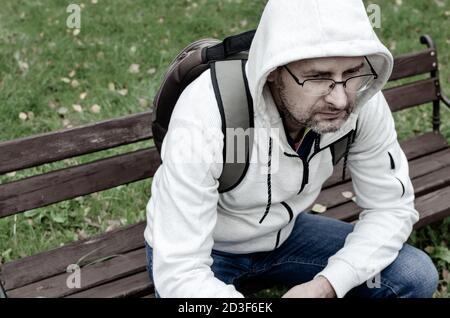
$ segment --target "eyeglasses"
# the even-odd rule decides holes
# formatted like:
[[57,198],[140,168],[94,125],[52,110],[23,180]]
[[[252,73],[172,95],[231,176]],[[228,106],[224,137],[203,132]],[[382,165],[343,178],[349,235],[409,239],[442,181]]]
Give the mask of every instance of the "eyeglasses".
[[304,93],[311,96],[321,96],[328,95],[335,88],[337,84],[342,84],[345,90],[350,93],[359,93],[369,88],[374,81],[378,78],[378,74],[375,71],[367,57],[364,57],[368,64],[372,73],[373,74],[367,74],[354,76],[349,78],[344,81],[338,82],[328,78],[308,79],[302,82],[292,72],[287,66],[283,66],[289,73],[293,78],[297,84],[301,86],[304,90]]

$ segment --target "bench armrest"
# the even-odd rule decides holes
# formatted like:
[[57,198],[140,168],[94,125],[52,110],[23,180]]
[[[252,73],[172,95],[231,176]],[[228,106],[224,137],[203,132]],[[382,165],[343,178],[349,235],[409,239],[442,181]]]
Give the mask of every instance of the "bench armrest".
[[448,96],[442,95],[441,94],[441,99],[444,104],[448,107],[450,108],[450,98],[446,97]]

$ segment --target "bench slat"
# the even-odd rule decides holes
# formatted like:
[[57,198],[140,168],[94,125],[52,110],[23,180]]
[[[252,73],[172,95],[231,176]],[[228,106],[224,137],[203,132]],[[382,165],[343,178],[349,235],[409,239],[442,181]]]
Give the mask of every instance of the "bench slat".
[[[428,49],[423,51],[405,54],[397,57],[395,59],[393,70],[390,79],[390,81],[421,74],[428,73],[437,69],[437,58],[436,53],[434,49]],[[436,65],[432,64],[436,62]]]
[[160,163],[160,159],[156,148],[151,148],[137,151],[105,159],[36,176],[5,184],[0,186],[0,217],[9,216],[24,211],[29,210],[84,195],[112,188],[121,185],[152,177],[156,171]]
[[78,293],[69,296],[66,298],[114,298],[135,297],[139,297],[142,295],[148,295],[154,291],[153,286],[149,279],[147,272],[142,272],[121,279]]
[[151,112],[145,112],[132,115],[73,128],[0,143],[0,174],[36,166],[98,151],[132,143],[148,139],[152,137],[151,124]]
[[124,254],[118,254],[118,256],[100,263],[80,268],[80,281],[81,285],[79,289],[72,288],[68,288],[66,281],[71,273],[64,273],[12,290],[8,291],[8,296],[14,298],[34,298],[38,297],[51,298],[63,297],[89,289],[136,273],[142,272],[146,270],[146,262],[145,249],[143,248]]
[[71,244],[14,261],[3,265],[0,274],[0,278],[4,281],[6,290],[16,289],[25,285],[36,282],[51,276],[66,272],[68,264],[75,264],[83,256],[88,255],[86,261],[94,260],[112,255],[125,253],[129,251],[144,247],[144,239],[143,234],[146,222],[139,222],[139,223],[124,227],[89,239],[81,240]]
[[[445,138],[439,133],[431,132],[422,135],[413,137],[404,141],[400,142],[401,147],[409,161],[425,155],[430,154],[448,147],[448,144]],[[337,184],[343,183],[342,178],[343,159],[334,169],[333,175],[324,183],[323,189],[328,188]],[[344,181],[349,181],[350,179],[348,176]]]
[[[411,180],[415,191],[415,196],[418,197],[437,190],[450,184],[450,163],[445,167],[431,173]],[[335,211],[333,208],[352,201],[346,198],[341,193],[345,191],[349,191],[354,192],[351,182],[345,184],[341,185],[325,190],[325,192],[320,194],[315,203],[317,203],[327,207],[332,212],[325,212],[325,214],[336,217],[340,217],[339,210]]]
[[[437,190],[420,197],[416,197],[415,202],[415,208],[420,214],[420,219],[414,227],[416,229],[423,227],[437,220],[440,220],[450,215],[450,206],[448,200],[450,196],[450,186]],[[356,205],[352,200],[350,202],[340,205],[325,212],[323,215],[349,222],[356,220],[362,209]]]
[[420,228],[427,225],[437,221],[441,220],[446,217],[450,216],[450,206],[449,202],[450,194],[450,186],[446,187],[420,197],[416,204],[417,211],[420,211],[421,217],[419,221],[414,227],[415,229]]
[[437,80],[433,78],[429,79],[423,80],[393,88],[383,90],[384,95],[390,107],[392,112],[403,110],[415,106],[420,105],[434,101],[439,100],[438,91],[436,84]]

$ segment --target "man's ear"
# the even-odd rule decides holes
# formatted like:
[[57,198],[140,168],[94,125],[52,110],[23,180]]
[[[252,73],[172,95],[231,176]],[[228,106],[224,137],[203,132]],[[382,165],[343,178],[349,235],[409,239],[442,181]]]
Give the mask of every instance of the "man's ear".
[[267,80],[267,82],[275,82],[277,75],[278,69],[280,68],[278,68],[274,70],[268,75]]

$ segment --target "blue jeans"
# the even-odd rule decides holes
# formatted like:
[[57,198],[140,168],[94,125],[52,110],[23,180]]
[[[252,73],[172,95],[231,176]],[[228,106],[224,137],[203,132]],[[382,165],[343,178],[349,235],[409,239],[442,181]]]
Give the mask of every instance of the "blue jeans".
[[[345,222],[322,216],[308,213],[301,213],[297,218],[292,233],[283,244],[273,251],[244,254],[234,254],[212,250],[213,264],[211,268],[217,278],[228,284],[233,284],[237,289],[249,280],[257,280],[270,282],[277,285],[294,286],[309,281],[327,265],[327,260],[343,247],[347,235],[353,231],[353,225]],[[396,260],[380,273],[379,280],[375,280],[370,284],[365,283],[352,289],[347,293],[346,297],[379,297],[424,298],[431,297],[436,290],[438,282],[438,273],[430,258],[422,251],[405,243]],[[147,269],[152,282],[152,248],[146,244],[147,258]],[[155,297],[160,296],[155,289]]]

